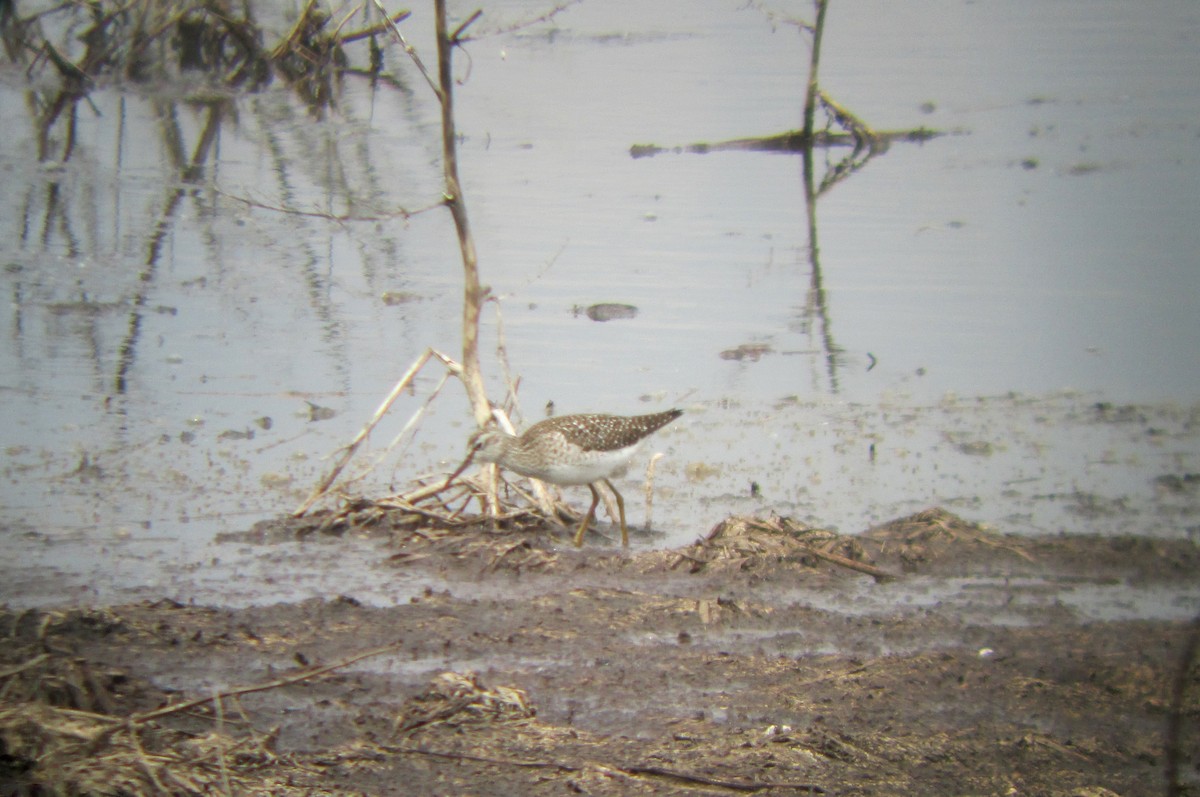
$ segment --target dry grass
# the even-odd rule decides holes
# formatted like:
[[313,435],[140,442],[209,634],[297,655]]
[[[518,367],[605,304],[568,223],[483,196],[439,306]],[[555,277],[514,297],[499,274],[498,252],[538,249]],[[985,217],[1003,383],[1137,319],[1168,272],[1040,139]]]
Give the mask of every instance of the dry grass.
[[[173,77],[189,72],[206,75],[213,83],[226,88],[256,89],[279,77],[290,83],[311,105],[325,107],[334,101],[333,82],[349,64],[344,45],[389,33],[389,20],[354,29],[346,28],[361,6],[338,20],[312,0],[307,3],[290,29],[276,43],[267,44],[268,33],[252,13],[252,5],[203,0],[180,3],[163,0],[144,0],[132,2],[65,3],[23,16],[15,8],[0,16],[5,52],[11,61],[24,65],[31,76],[49,66],[59,73],[68,91],[83,92],[103,77],[141,82]],[[377,74],[382,68],[378,43],[372,47],[371,68]],[[392,16],[392,23],[409,16],[406,10]]]

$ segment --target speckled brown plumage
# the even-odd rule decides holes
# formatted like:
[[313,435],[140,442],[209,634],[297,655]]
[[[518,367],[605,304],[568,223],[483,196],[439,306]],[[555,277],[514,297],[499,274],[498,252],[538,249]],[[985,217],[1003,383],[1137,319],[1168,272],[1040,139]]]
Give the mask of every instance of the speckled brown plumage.
[[576,535],[576,545],[580,545],[599,500],[595,484],[604,481],[616,498],[620,515],[623,545],[628,545],[623,499],[609,479],[623,473],[645,438],[683,414],[681,410],[674,409],[664,412],[631,417],[600,414],[570,415],[546,419],[531,427],[521,436],[513,436],[496,429],[483,430],[474,434],[469,441],[470,456],[486,462],[492,462],[523,475],[560,485],[588,485],[593,495],[593,502]]
[[612,451],[632,446],[683,414],[681,410],[673,409],[665,412],[636,416],[618,416],[603,414],[580,414],[549,418],[537,423],[520,436],[520,440],[533,442],[542,437],[555,433],[560,434],[569,445],[576,446],[585,451]]

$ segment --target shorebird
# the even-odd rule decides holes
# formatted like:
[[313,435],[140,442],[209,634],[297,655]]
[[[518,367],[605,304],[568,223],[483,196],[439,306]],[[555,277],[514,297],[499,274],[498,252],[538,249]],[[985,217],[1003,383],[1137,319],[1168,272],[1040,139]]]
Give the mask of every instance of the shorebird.
[[664,412],[630,417],[601,414],[580,414],[549,418],[534,425],[518,437],[497,429],[486,429],[475,432],[468,441],[468,458],[451,479],[461,473],[475,457],[484,462],[491,462],[525,476],[562,486],[587,484],[592,494],[592,503],[574,538],[575,546],[580,546],[600,500],[596,484],[603,481],[615,496],[619,511],[623,546],[629,547],[623,498],[609,479],[623,473],[645,439],[651,434],[683,414],[683,410],[673,409]]

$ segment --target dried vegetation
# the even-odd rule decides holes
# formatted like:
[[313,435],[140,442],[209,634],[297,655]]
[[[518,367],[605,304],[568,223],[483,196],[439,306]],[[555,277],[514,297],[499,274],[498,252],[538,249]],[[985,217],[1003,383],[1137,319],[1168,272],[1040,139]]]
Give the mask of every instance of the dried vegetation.
[[371,45],[371,67],[377,74],[382,64],[377,37],[388,33],[391,24],[409,16],[406,10],[378,23],[358,27],[351,24],[359,8],[339,20],[310,0],[286,34],[275,43],[267,43],[267,35],[250,4],[207,0],[179,3],[154,0],[127,2],[64,3],[23,16],[16,2],[0,4],[0,26],[8,59],[23,64],[31,77],[48,66],[59,73],[66,93],[83,93],[104,78],[145,83],[176,79],[189,75],[203,75],[214,88],[251,90],[263,87],[277,76],[287,81],[313,106],[327,106],[335,97],[332,84],[349,63],[343,46],[366,39]]

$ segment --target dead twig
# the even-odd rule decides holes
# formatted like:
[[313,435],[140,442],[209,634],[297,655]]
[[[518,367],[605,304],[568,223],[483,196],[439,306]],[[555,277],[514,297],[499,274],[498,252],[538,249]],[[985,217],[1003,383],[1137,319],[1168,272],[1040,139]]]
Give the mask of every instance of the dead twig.
[[149,758],[141,742],[140,736],[135,730],[130,730],[128,734],[133,748],[137,756],[138,763],[147,777],[159,792],[164,794],[168,793],[161,781],[157,778],[156,768]]
[[400,649],[404,641],[398,641],[390,644],[359,653],[331,664],[308,669],[292,675],[257,684],[220,691],[214,691],[211,695],[133,715],[128,719],[127,724],[133,727],[174,714],[190,710],[214,701],[221,699],[270,690],[309,680],[368,658],[380,655]]
[[648,775],[697,784],[720,787],[736,791],[753,792],[767,789],[784,788],[800,790],[812,794],[825,794],[827,790],[815,784],[787,781],[749,781],[721,779],[655,766],[635,766],[619,770],[634,775]]
[[[802,540],[798,540],[806,552],[837,565],[873,576],[878,582],[898,578],[895,574],[878,567],[837,554],[814,545],[808,544]],[[788,520],[780,518],[772,518],[770,522],[750,521],[750,525],[766,531],[796,535],[797,529],[787,528]]]
[[407,9],[393,15],[384,21],[365,28],[341,34],[338,38],[343,45],[389,31],[393,25],[394,26],[407,19],[412,14]]
[[303,516],[319,499],[325,495],[346,465],[402,392],[407,389],[416,375],[432,357],[438,358],[453,373],[460,376],[462,369],[458,364],[442,353],[431,348],[425,350],[410,367],[396,384],[372,417],[354,439],[344,447],[343,452],[334,466],[318,484],[307,499],[293,513],[293,517]]
[[[223,746],[217,746],[217,752],[222,784],[227,797],[232,797],[233,793],[230,782],[229,771]],[[212,697],[216,718],[216,733],[218,737],[224,734],[224,710],[220,694],[214,687]]]
[[466,753],[432,750],[427,748],[402,745],[382,745],[377,745],[379,749],[387,753],[420,755],[429,757],[525,768],[540,769],[553,769],[566,772],[576,772],[581,771],[582,767],[558,762],[534,760],[526,760],[475,755]]
[[[422,61],[414,47],[408,43],[397,24],[384,8],[380,0],[372,0],[375,6],[384,18],[383,24],[390,31],[412,61],[436,95],[441,101],[442,97],[441,91]],[[444,9],[442,15],[444,18]]]
[[380,455],[377,464],[385,459],[415,427],[427,411],[451,377],[456,376],[457,372],[447,369],[421,405],[412,415],[406,423]]
[[813,125],[818,92],[818,77],[822,36],[828,0],[814,0],[816,14],[814,23],[811,29],[812,33],[812,40],[810,56],[810,67],[806,91],[806,96],[803,115],[804,123],[803,131],[805,139],[811,143],[814,129]]
[[865,146],[874,146],[878,138],[868,125],[858,117],[838,103],[823,91],[818,89],[818,96],[822,105],[838,125],[849,132],[854,138],[858,147]]
[[789,781],[749,781],[720,779],[656,766],[622,766],[597,762],[588,762],[581,764],[570,764],[554,761],[491,757],[465,753],[433,750],[420,747],[378,745],[379,749],[394,754],[406,754],[530,769],[544,769],[565,772],[582,772],[589,767],[634,776],[647,776],[670,779],[682,782],[719,787],[742,792],[752,792],[775,788],[787,788],[801,790],[813,794],[827,794],[824,788],[815,784]]
[[43,653],[23,663],[0,671],[0,679],[4,679],[20,673],[24,671],[38,666],[50,659],[50,654]]
[[810,686],[824,682],[844,679],[861,674],[869,669],[869,665],[860,665],[844,670],[808,679],[789,685],[790,691],[797,692],[803,690]]
[[398,498],[382,499],[375,502],[376,506],[397,509],[407,513],[421,516],[447,527],[463,527],[471,525],[478,521],[472,520],[457,520],[452,516],[448,516],[442,512],[426,509]]
[[458,172],[457,135],[453,99],[452,51],[460,43],[453,37],[461,33],[463,26],[450,35],[447,30],[446,0],[435,0],[435,29],[438,51],[438,82],[435,90],[442,110],[442,141],[445,200],[453,218],[460,248],[464,279],[464,294],[462,323],[463,369],[462,377],[477,425],[481,427],[489,420],[491,409],[483,381],[478,346],[480,318],[483,303],[489,294],[480,281],[476,247],[470,227],[465,199]]

